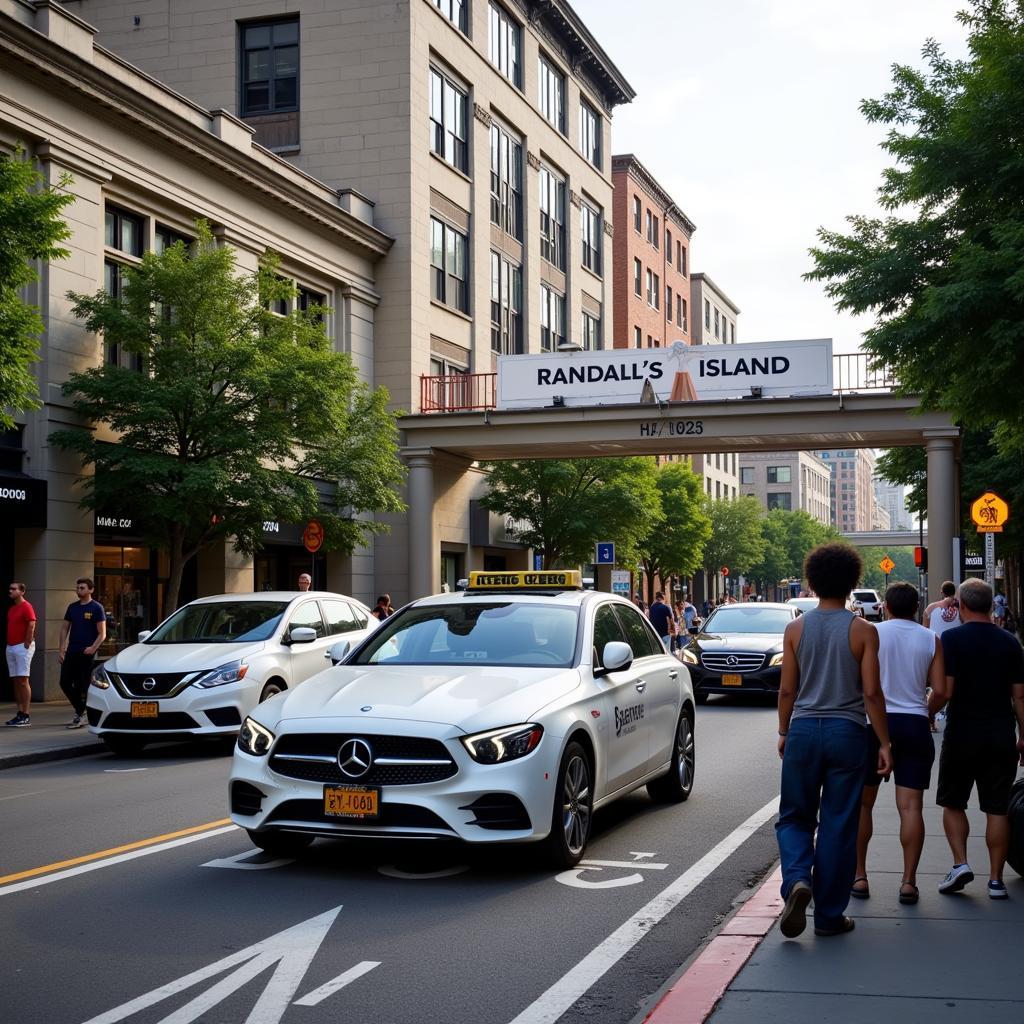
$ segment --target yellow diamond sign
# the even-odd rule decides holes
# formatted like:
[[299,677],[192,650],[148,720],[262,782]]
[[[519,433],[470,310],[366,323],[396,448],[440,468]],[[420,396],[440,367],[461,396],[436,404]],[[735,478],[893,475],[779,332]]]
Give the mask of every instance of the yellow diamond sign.
[[1008,519],[1008,506],[1006,502],[993,492],[989,491],[979,497],[971,506],[971,518],[978,528],[978,532],[1002,532],[1003,526]]
[[885,556],[879,563],[880,568],[885,575],[889,575],[895,567],[895,564],[889,556]]

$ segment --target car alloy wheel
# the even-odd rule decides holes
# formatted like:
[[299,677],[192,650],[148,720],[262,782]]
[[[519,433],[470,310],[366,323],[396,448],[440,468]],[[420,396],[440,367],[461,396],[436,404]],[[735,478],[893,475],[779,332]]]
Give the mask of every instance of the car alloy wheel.
[[285,687],[281,683],[272,680],[265,685],[260,693],[259,704],[284,691]]
[[591,830],[593,797],[590,763],[586,753],[580,744],[573,742],[566,748],[556,781],[551,832],[548,839],[549,858],[556,867],[573,867],[582,859]]
[[685,708],[679,718],[676,731],[672,758],[667,772],[659,778],[652,780],[647,787],[649,795],[658,802],[679,803],[688,799],[692,791],[695,773],[695,740],[692,713]]

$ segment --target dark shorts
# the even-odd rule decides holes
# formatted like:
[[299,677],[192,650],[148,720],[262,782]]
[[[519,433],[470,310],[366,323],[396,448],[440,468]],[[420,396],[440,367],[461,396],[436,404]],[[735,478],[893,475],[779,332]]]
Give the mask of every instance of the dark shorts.
[[944,737],[939,763],[939,773],[936,800],[938,805],[955,809],[966,810],[972,787],[977,786],[979,805],[982,812],[1005,816],[1008,812],[1010,794],[1016,775],[1018,757],[1012,729],[996,731],[984,729],[965,731],[951,738],[948,734]]
[[[894,713],[887,716],[892,748],[895,784],[905,788],[924,791],[930,787],[930,777],[935,755],[935,749],[928,718],[922,715]],[[865,786],[878,787],[883,779],[875,772],[880,744],[873,730],[869,729],[869,754],[866,766]]]

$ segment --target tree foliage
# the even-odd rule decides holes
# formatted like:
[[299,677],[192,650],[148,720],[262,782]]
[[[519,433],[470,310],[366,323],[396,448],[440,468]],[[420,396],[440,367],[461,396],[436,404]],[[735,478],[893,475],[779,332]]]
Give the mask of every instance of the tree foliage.
[[116,508],[130,514],[150,544],[166,549],[171,557],[166,610],[175,608],[183,565],[203,548],[228,537],[236,550],[251,556],[261,544],[264,521],[300,522],[315,515],[325,527],[325,549],[348,551],[384,527],[366,513],[403,509],[397,491],[403,479],[394,415],[387,411],[384,389],[372,390],[360,381],[349,357],[333,351],[323,325],[324,309],[312,308],[279,315],[269,310],[294,297],[294,285],[277,277],[272,258],[255,275],[238,273],[233,249],[217,246],[207,225],[197,224],[197,241],[189,248],[180,242],[161,254],[146,253],[139,267],[127,267],[123,296],[73,294],[74,311],[87,328],[142,362],[142,371],[108,363],[71,376],[63,389],[85,422],[107,430],[107,441],[94,429],[64,429],[50,436],[55,445],[78,453],[96,472],[83,478],[83,504],[92,509]]
[[663,519],[654,460],[644,457],[497,462],[489,464],[488,493],[482,501],[485,508],[519,523],[517,538],[542,555],[544,568],[575,566],[592,562],[597,541],[615,541],[618,564],[636,564],[639,543]]
[[914,563],[912,547],[902,546],[898,547],[868,547],[858,549],[864,564],[864,570],[861,582],[862,586],[874,589],[883,597],[887,579],[880,566],[881,561],[887,556],[896,564],[888,579],[890,585],[900,581],[912,583],[916,587],[919,583],[919,570]]
[[877,189],[885,217],[851,216],[847,233],[820,229],[809,279],[822,281],[839,309],[876,316],[865,336],[865,349],[894,370],[906,392],[921,394],[925,407],[945,409],[966,426],[992,428],[996,447],[1003,452],[1024,450],[1024,145],[1024,4],[1019,0],[973,0],[959,17],[968,32],[969,57],[959,62],[947,59],[932,40],[923,47],[926,70],[895,66],[892,90],[878,100],[866,100],[860,108],[868,121],[889,127],[882,147],[894,160]]
[[838,533],[832,526],[823,524],[804,510],[785,510],[776,508],[769,511],[761,521],[761,530],[764,543],[764,553],[760,561],[751,567],[747,575],[772,587],[784,578],[801,578],[803,569],[803,562],[808,552],[818,545],[839,537]]
[[719,571],[721,567],[727,566],[732,574],[745,575],[762,560],[766,546],[761,527],[761,520],[764,513],[759,501],[752,495],[729,500],[719,499],[708,501],[711,524],[711,534],[704,549],[704,567],[709,576]]
[[65,258],[69,251],[58,244],[72,235],[61,216],[63,209],[75,200],[66,190],[71,178],[64,177],[55,187],[42,188],[43,175],[26,157],[20,148],[10,156],[0,155],[0,310],[0,428],[11,428],[15,421],[8,410],[23,411],[39,407],[38,389],[31,367],[38,357],[39,337],[44,327],[38,308],[23,299],[23,290],[37,279],[36,262]]

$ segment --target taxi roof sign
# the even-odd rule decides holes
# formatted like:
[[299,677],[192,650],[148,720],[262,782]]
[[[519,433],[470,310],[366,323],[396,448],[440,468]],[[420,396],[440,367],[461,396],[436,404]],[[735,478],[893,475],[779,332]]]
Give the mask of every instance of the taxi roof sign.
[[504,571],[498,572],[474,571],[470,573],[467,591],[494,590],[530,590],[547,589],[554,590],[583,589],[582,573],[578,570],[550,570],[548,571]]

